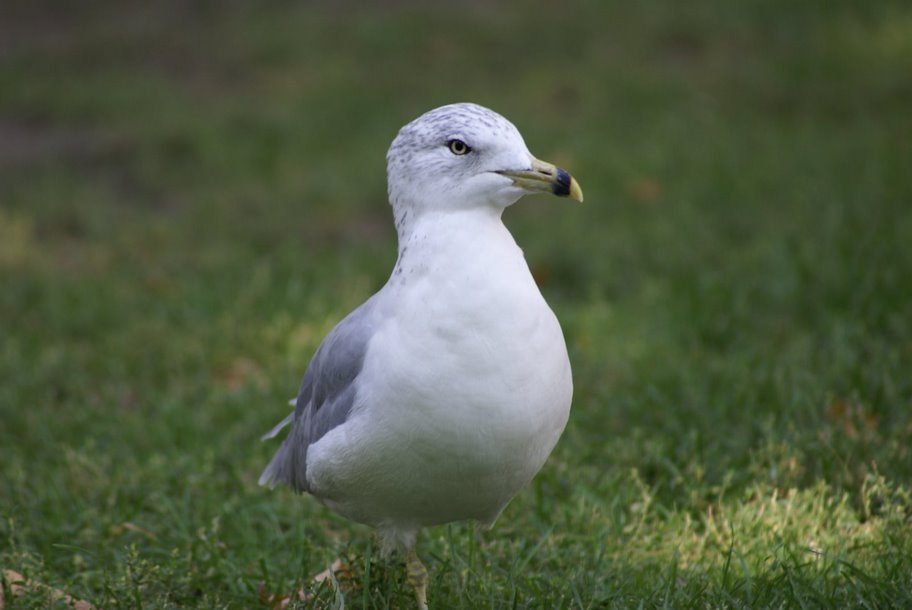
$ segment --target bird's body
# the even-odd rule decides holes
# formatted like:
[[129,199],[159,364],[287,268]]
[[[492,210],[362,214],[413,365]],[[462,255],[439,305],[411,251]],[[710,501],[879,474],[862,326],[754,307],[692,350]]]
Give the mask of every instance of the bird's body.
[[[491,524],[512,496],[535,475],[555,444],[568,418],[572,389],[569,361],[563,343],[560,325],[538,291],[519,250],[498,218],[465,210],[456,228],[446,219],[429,219],[414,226],[416,234],[387,284],[373,300],[376,339],[368,344],[360,380],[372,390],[357,397],[346,425],[335,428],[309,448],[310,491],[342,515],[380,528],[398,538],[422,527],[470,518]],[[487,232],[496,233],[500,239],[488,239]]]
[[[423,527],[470,519],[491,525],[509,501],[541,468],[567,423],[572,395],[571,369],[560,325],[538,290],[522,254],[500,218],[505,207],[533,188],[522,180],[546,181],[539,175],[527,179],[530,164],[563,172],[532,158],[512,124],[495,113],[473,105],[461,104],[434,110],[402,129],[389,153],[390,192],[399,236],[399,258],[386,285],[331,332],[311,362],[298,397],[290,434],[260,479],[262,483],[281,482],[310,493],[344,517],[376,527],[386,543],[410,550],[410,578],[417,531]],[[461,178],[429,190],[427,174],[413,174],[422,154],[427,172]],[[479,156],[467,167],[466,153],[452,152],[454,139]]]

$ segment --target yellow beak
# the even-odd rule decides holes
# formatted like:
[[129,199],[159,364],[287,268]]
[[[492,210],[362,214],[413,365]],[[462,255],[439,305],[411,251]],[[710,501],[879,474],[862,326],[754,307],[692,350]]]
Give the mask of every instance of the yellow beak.
[[583,202],[583,193],[577,181],[566,171],[550,163],[533,158],[531,170],[501,170],[496,173],[512,178],[515,185],[532,192],[550,192],[556,195],[573,199],[579,202]]

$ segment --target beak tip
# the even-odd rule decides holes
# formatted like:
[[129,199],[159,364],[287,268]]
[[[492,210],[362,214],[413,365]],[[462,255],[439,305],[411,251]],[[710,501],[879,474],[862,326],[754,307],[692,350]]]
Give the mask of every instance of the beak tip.
[[571,179],[571,183],[570,188],[569,197],[581,203],[584,201],[584,196],[582,191],[578,183],[575,179]]

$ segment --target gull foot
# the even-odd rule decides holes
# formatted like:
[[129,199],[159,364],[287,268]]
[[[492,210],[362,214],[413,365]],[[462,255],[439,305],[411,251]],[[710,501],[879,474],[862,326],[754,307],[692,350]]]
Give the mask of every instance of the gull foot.
[[414,547],[410,547],[407,552],[407,557],[406,566],[408,581],[414,589],[419,610],[428,610],[427,597],[427,592],[428,572],[418,557]]

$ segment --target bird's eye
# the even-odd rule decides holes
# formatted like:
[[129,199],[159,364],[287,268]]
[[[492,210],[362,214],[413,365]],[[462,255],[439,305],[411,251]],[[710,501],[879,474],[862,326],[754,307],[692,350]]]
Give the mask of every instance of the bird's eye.
[[447,142],[448,149],[455,155],[464,155],[471,151],[471,149],[464,141],[457,139],[452,139]]

